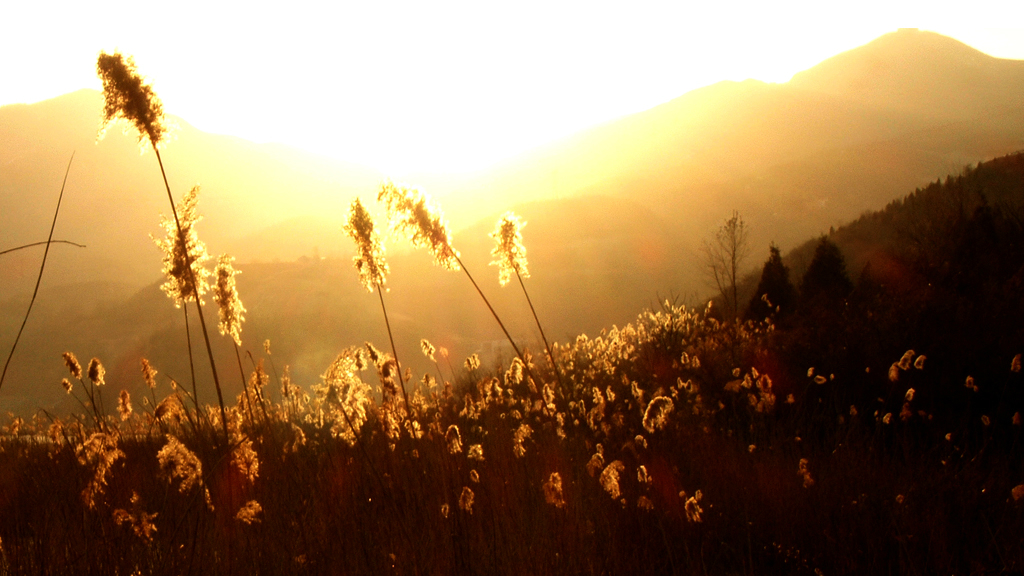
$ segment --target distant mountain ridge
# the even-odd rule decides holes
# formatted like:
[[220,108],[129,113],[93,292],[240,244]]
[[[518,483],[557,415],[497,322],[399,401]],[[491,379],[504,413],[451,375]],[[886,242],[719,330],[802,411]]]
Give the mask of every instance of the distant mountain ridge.
[[996,59],[936,33],[902,29],[832,58],[779,85],[756,81],[724,82],[699,89],[647,111],[600,126],[528,154],[466,184],[452,196],[465,198],[475,190],[492,190],[495,197],[537,198],[552,194],[567,196],[594,193],[633,198],[668,218],[685,220],[691,231],[685,241],[692,247],[735,208],[751,222],[756,245],[776,240],[786,249],[808,236],[851,219],[941,175],[959,171],[962,166],[1024,148],[1024,109],[1017,100],[1024,87],[1024,61]]

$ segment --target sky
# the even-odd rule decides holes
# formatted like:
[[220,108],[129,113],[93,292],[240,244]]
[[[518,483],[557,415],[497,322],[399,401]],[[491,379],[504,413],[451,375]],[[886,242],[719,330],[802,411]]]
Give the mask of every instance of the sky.
[[0,32],[0,104],[37,102],[82,88],[102,88],[95,74],[95,59],[101,50],[130,54],[165,104],[165,110],[208,132],[233,135],[259,142],[278,142],[373,167],[395,176],[480,170],[529,149],[592,126],[660,104],[696,88],[724,80],[787,81],[793,74],[900,27],[917,27],[951,36],[996,57],[1024,59],[1024,1],[991,2],[899,1],[662,2],[540,1],[305,1],[264,3],[199,0],[159,3],[136,0],[57,2],[43,0],[7,4]]

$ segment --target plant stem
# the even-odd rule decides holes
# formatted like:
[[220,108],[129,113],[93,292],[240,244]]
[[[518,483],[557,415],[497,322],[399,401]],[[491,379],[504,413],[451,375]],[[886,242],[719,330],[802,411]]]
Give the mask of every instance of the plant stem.
[[1,251],[0,250],[0,255],[2,255],[23,249],[43,245],[47,245],[47,247],[51,244],[55,244],[59,243],[72,245],[81,248],[85,248],[85,245],[66,240],[49,240],[47,241],[41,241],[27,244]]
[[[262,381],[258,379],[254,384],[253,391],[260,405],[261,411],[263,415],[263,425],[273,434],[268,412],[263,398],[262,385]],[[251,400],[248,395],[248,389],[241,363],[240,356],[239,346],[234,342],[234,347],[239,368],[241,374],[243,379],[243,387],[246,391],[248,401],[251,405]],[[254,372],[256,371],[254,367]]]
[[197,411],[201,408],[198,404],[198,397],[196,380],[190,334],[190,329],[188,317],[187,306],[183,305],[182,307],[184,314],[186,333],[187,347],[190,364],[191,381],[193,389],[193,403]]
[[46,262],[48,253],[55,227],[67,179],[74,156],[73,152],[68,164],[59,195],[58,201],[51,227],[50,233],[48,238],[36,284],[27,311],[4,366],[3,372],[0,375],[0,388],[1,388],[18,343],[25,327],[29,316],[37,296]]
[[390,343],[395,361],[401,387],[406,408],[407,419],[412,417],[407,394],[400,364],[397,357],[397,353],[390,326],[389,320],[384,303],[382,290],[380,284],[376,284],[377,291],[380,301],[387,329]]
[[230,440],[227,425],[226,412],[221,388],[210,341],[202,312],[202,306],[198,291],[198,284],[192,266],[192,259],[187,246],[174,203],[173,198],[167,179],[161,156],[155,142],[153,142],[153,149],[156,154],[178,232],[179,240],[181,244],[194,293],[191,295],[194,297],[210,363],[221,412],[221,420],[226,443]]
[[255,425],[255,420],[252,409],[253,402],[249,392],[249,389],[246,377],[241,363],[239,350],[237,344],[235,346],[236,358],[244,394],[246,398],[246,408],[251,422]]
[[548,354],[549,360],[559,382],[561,385],[561,375],[558,367],[555,361],[551,347],[544,332],[534,307],[526,289],[518,268],[515,269],[516,275],[534,318]]
[[533,376],[528,364],[523,355],[490,303],[472,276],[459,257],[456,254],[455,258],[461,268],[465,273],[485,303],[489,310],[508,340],[516,354],[522,362],[523,366],[527,373],[528,377],[532,378]]

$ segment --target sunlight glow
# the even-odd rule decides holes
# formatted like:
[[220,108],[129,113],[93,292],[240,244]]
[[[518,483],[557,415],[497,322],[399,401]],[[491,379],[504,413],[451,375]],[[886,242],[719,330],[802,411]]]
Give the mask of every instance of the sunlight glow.
[[993,2],[971,8],[972,14],[992,17],[991,21],[965,21],[962,9],[933,2],[828,4],[805,2],[747,3],[724,8],[675,2],[624,4],[577,2],[474,3],[468,2],[298,3],[281,12],[236,2],[181,2],[170,9],[120,0],[100,5],[70,2],[59,6],[24,3],[8,8],[7,22],[15,23],[0,38],[3,54],[31,54],[31,58],[6,58],[0,62],[0,104],[39,101],[84,87],[100,87],[93,68],[98,51],[119,49],[134,56],[141,71],[151,78],[167,109],[201,129],[262,142],[274,141],[377,167],[399,178],[421,172],[473,171],[562,136],[665,102],[690,90],[722,80],[758,79],[778,83],[830,56],[865,43],[908,22],[954,37],[995,56],[1024,59],[1024,28],[994,28],[989,25],[1023,21],[1024,10],[1016,4]]

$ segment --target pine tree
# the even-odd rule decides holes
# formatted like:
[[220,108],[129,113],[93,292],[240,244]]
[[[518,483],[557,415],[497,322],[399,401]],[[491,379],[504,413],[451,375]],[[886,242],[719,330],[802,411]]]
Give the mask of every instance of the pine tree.
[[795,288],[789,279],[789,268],[783,264],[780,251],[776,245],[772,243],[768,260],[764,264],[761,277],[755,293],[749,303],[745,316],[746,320],[760,321],[770,317],[777,317],[787,315],[791,312],[795,299]]
[[803,304],[809,308],[816,308],[820,306],[829,307],[840,302],[849,295],[853,287],[846,270],[845,260],[838,246],[824,235],[817,246],[812,260],[801,282],[800,295]]

